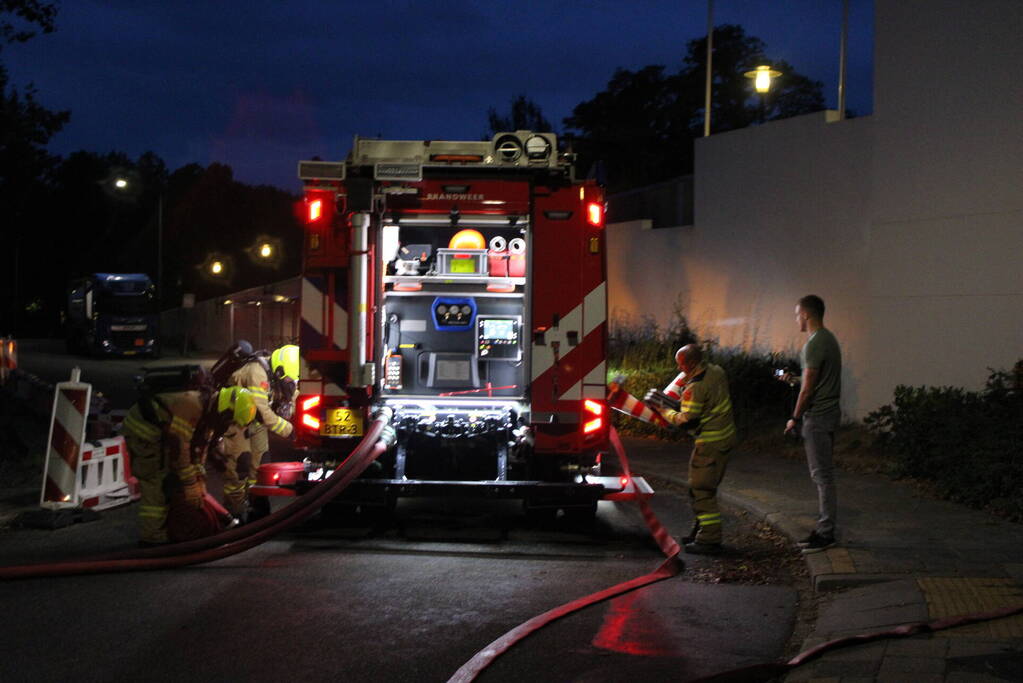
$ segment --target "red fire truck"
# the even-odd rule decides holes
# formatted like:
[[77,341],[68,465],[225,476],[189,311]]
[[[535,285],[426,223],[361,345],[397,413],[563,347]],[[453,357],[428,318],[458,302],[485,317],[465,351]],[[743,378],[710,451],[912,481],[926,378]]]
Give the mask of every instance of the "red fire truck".
[[371,413],[384,406],[392,411],[397,444],[344,492],[347,503],[386,504],[401,496],[459,495],[521,498],[529,511],[592,517],[598,500],[650,494],[645,481],[599,475],[609,450],[609,409],[606,403],[606,250],[603,191],[595,182],[575,180],[570,154],[560,153],[555,134],[519,131],[496,134],[490,141],[397,141],[357,138],[345,162],[300,161],[306,227],[301,298],[301,372],[295,422],[303,462],[262,467],[256,495],[297,495],[321,480],[358,444]]

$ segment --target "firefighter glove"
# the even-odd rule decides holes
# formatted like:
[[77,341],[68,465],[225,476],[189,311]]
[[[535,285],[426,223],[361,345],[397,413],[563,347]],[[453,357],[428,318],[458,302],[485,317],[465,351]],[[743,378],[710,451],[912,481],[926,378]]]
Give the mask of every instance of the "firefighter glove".
[[676,412],[680,410],[680,406],[679,402],[672,399],[657,389],[650,388],[644,397],[643,402],[656,410],[671,410]]
[[203,508],[205,491],[202,482],[197,479],[190,483],[183,484],[182,491],[185,502],[188,505],[199,509]]

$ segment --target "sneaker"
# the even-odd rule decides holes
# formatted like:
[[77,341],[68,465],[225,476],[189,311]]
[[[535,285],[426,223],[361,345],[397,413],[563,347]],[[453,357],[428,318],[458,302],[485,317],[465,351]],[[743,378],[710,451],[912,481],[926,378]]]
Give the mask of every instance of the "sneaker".
[[692,542],[684,545],[683,547],[686,553],[701,555],[716,555],[722,553],[722,543],[717,543]]
[[802,549],[802,554],[809,554],[819,552],[835,545],[836,541],[833,535],[822,535],[814,533],[808,540],[806,545]]
[[808,546],[812,542],[818,537],[816,531],[814,531],[804,538],[797,541],[796,544],[801,548]]

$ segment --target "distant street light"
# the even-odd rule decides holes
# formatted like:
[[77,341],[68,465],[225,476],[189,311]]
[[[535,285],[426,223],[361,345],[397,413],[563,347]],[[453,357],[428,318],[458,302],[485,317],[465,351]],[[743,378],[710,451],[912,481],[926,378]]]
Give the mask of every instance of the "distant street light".
[[117,178],[114,184],[117,189],[126,189],[128,186],[128,181],[123,178]]
[[282,248],[280,239],[269,235],[261,235],[245,250],[252,262],[259,266],[277,268],[280,264],[282,256]]
[[218,260],[214,260],[210,266],[210,272],[214,275],[218,275],[222,274],[224,267],[222,262]]

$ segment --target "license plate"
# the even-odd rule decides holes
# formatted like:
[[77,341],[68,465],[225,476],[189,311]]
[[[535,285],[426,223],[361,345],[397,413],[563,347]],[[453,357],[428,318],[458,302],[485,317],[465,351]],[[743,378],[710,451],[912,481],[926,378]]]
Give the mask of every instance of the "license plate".
[[347,408],[328,408],[326,412],[325,419],[320,428],[320,434],[324,436],[343,437],[359,437],[363,435],[363,420],[361,415],[353,409]]

